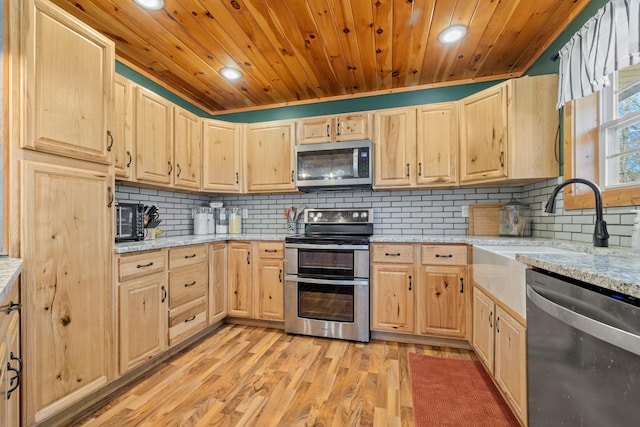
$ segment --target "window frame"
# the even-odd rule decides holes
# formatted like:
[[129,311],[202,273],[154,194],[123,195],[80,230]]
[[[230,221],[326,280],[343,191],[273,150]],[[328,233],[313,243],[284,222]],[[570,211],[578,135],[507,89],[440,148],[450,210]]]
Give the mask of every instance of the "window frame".
[[[579,177],[589,179],[600,186],[600,152],[599,148],[600,136],[600,107],[599,96],[597,92],[585,97],[568,102],[563,106],[564,160],[564,168],[563,179],[567,179]],[[602,188],[603,207],[635,206],[640,204],[640,184],[614,188]],[[564,194],[564,210],[595,208],[595,202],[592,191],[585,185],[574,185],[565,187]]]

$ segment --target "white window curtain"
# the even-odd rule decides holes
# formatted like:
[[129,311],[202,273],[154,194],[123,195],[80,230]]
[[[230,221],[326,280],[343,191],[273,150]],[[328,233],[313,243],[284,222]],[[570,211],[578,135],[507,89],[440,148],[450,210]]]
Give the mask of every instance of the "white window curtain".
[[595,16],[588,20],[584,25],[559,52],[559,81],[558,108],[562,107],[566,102],[583,97],[600,90],[609,84],[608,76],[615,71],[630,65],[640,62],[640,0],[611,0],[597,12]]

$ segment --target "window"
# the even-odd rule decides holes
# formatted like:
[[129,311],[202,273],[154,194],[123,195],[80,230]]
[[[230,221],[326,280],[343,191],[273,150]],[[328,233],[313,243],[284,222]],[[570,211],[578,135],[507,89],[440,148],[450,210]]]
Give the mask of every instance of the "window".
[[617,71],[611,78],[612,83],[603,90],[600,99],[601,122],[600,129],[600,141],[605,142],[600,147],[600,184],[606,189],[640,184],[640,64]]
[[[610,77],[612,84],[601,91],[573,101],[567,102],[564,106],[564,179],[577,177],[589,179],[597,183],[603,191],[603,205],[607,207],[640,205],[640,64],[620,70]],[[594,198],[592,192],[586,186],[576,185],[564,189],[564,209],[581,209],[594,207]]]

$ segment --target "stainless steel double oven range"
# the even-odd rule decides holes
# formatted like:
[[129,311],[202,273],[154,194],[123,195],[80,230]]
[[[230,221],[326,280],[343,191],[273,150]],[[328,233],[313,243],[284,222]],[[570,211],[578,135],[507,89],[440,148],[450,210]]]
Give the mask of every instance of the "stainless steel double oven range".
[[373,231],[372,209],[312,209],[304,211],[305,234],[288,236],[285,241],[285,331],[291,333],[368,342],[370,337],[369,304],[370,300],[369,279],[370,275],[369,238]]

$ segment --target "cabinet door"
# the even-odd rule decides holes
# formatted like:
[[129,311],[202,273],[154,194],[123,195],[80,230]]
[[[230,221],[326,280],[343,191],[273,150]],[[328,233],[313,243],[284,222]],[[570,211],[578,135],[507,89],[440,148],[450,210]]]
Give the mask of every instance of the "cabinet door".
[[0,338],[0,343],[6,344],[6,357],[2,358],[3,350],[0,348],[0,370],[4,376],[0,376],[0,425],[10,427],[18,427],[20,424],[20,387],[22,383],[23,365],[21,358],[19,336],[19,330],[20,316],[18,311],[12,311],[3,321],[3,325],[0,325],[0,330],[5,332]]
[[456,103],[444,103],[417,107],[417,159],[417,185],[424,186],[452,185],[458,182],[457,164],[458,158],[458,116]]
[[181,108],[174,106],[174,137],[173,141],[175,170],[173,171],[174,179],[174,186],[189,189],[200,189],[201,174],[202,168],[201,156],[202,148],[202,128],[200,118],[193,114]]
[[320,117],[313,117],[299,120],[297,124],[298,128],[298,134],[297,143],[300,144],[323,143],[332,141],[334,137],[335,118],[332,116],[322,116]]
[[474,286],[473,293],[473,347],[477,354],[489,371],[493,374],[494,370],[494,325],[496,317],[493,300],[478,288]]
[[354,114],[340,115],[336,117],[335,141],[343,141],[363,139],[371,139],[371,113],[360,113]]
[[173,107],[167,100],[141,87],[136,87],[135,137],[136,159],[136,178],[140,181],[163,184],[171,184],[173,171],[172,153],[173,149]]
[[257,317],[261,319],[276,320],[284,320],[284,263],[282,259],[262,258],[258,258],[257,273],[255,279],[257,298]]
[[289,191],[295,190],[293,160],[294,142],[294,122],[282,121],[248,125],[246,139],[247,181],[247,191],[252,192]]
[[204,120],[203,125],[203,190],[209,190],[236,193],[241,191],[241,154],[240,125],[232,123],[210,120]]
[[416,134],[416,108],[385,110],[375,113],[374,124],[375,129],[374,146],[375,155],[374,160],[375,164],[374,178],[376,188],[406,188],[415,184],[417,172],[415,166]]
[[110,162],[110,148],[114,138],[108,134],[111,117],[115,55],[113,42],[98,32],[70,16],[47,0],[25,1],[25,28],[31,28],[24,37],[26,60],[25,88],[27,101],[25,117],[27,133],[23,141],[23,147],[64,156],[106,164]]
[[164,350],[167,345],[166,319],[168,292],[164,274],[156,274],[122,284],[118,286],[119,300],[119,360],[121,374],[141,364]]
[[209,324],[212,324],[225,318],[227,314],[227,244],[223,243],[215,243],[210,246],[209,251]]
[[507,176],[507,139],[507,85],[501,84],[468,97],[461,101],[461,142],[460,146],[461,168],[461,182],[467,182],[480,181],[488,179],[503,178]]
[[252,317],[252,276],[251,253],[251,243],[243,242],[233,242],[228,244],[228,274],[227,278],[228,282],[228,315],[240,317]]
[[527,419],[526,360],[526,328],[500,307],[496,307],[495,342],[495,379],[505,393],[517,412],[521,419]]
[[108,205],[109,189],[113,184],[107,175],[95,171],[24,161],[22,165],[22,214],[23,218],[21,256],[24,260],[21,286],[24,318],[28,319],[24,327],[24,363],[29,367],[24,384],[27,424],[34,424],[90,394],[107,383],[113,353],[112,314],[113,307],[112,260],[113,243],[112,224],[113,215]]
[[465,314],[466,292],[465,285],[466,267],[444,266],[423,266],[418,290],[419,324],[418,333],[424,334],[464,338],[466,334],[466,318]]
[[132,83],[127,79],[119,74],[115,74],[114,85],[114,120],[113,137],[114,141],[113,150],[113,160],[116,178],[117,177],[127,180],[131,180],[134,176],[132,171],[134,166],[133,159],[133,90]]
[[403,332],[414,333],[414,299],[413,292],[414,270],[413,265],[401,264],[372,264],[372,329],[384,331]]

